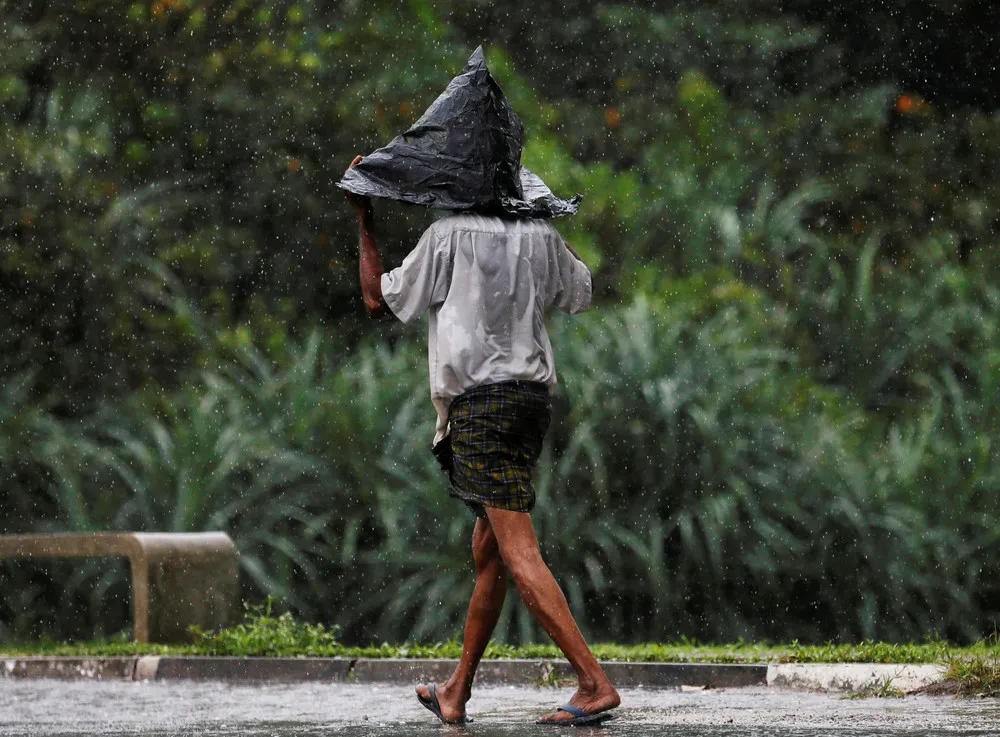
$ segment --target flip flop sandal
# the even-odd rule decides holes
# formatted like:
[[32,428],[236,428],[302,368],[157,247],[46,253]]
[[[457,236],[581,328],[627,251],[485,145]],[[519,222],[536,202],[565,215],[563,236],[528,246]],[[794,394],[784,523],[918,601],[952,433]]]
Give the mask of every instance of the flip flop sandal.
[[570,719],[554,721],[547,721],[537,720],[536,724],[548,726],[571,726],[594,725],[617,717],[609,711],[595,712],[588,712],[573,706],[570,704],[565,704],[557,709],[557,711],[564,711],[573,715]]
[[444,724],[458,724],[471,723],[473,720],[467,716],[463,716],[460,720],[446,720],[443,715],[441,709],[436,693],[436,684],[432,683],[429,686],[430,699],[417,695],[419,703],[437,716]]

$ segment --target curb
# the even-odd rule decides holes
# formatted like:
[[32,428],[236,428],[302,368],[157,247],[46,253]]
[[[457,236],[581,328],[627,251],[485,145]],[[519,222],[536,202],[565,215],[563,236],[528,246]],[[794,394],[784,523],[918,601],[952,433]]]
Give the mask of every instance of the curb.
[[137,662],[140,658],[133,656],[123,657],[29,657],[0,659],[0,678],[53,678],[67,680],[133,680]]
[[[222,657],[186,656],[72,657],[34,657],[0,658],[0,678],[84,680],[163,681],[187,680],[238,683],[280,683],[303,682],[403,684],[446,680],[458,661],[447,659],[417,659]],[[615,685],[628,688],[722,688],[769,687],[779,690],[805,690],[827,692],[857,691],[866,687],[890,686],[909,693],[940,682],[943,670],[937,665],[812,664],[716,664],[606,662],[601,664]],[[476,679],[477,684],[558,685],[574,676],[566,661],[550,660],[482,660]]]
[[[624,687],[675,688],[683,685],[704,687],[729,688],[767,685],[767,665],[738,665],[604,662],[602,667],[614,683]],[[446,680],[451,674],[457,661],[446,659],[435,660],[391,659],[357,659],[352,667],[351,680],[357,682],[411,683]],[[555,684],[575,678],[573,672],[566,661],[538,660],[483,660],[477,672],[476,682],[483,684],[511,684],[528,685]]]
[[912,693],[942,681],[944,668],[938,665],[868,664],[777,664],[768,667],[767,685],[780,689],[843,692],[857,691],[868,688],[890,687],[906,693]]
[[177,680],[224,681],[233,683],[262,682],[346,682],[350,679],[352,660],[348,658],[253,658],[180,656],[176,657],[159,657],[152,663],[153,658],[140,658],[137,667],[135,680]]

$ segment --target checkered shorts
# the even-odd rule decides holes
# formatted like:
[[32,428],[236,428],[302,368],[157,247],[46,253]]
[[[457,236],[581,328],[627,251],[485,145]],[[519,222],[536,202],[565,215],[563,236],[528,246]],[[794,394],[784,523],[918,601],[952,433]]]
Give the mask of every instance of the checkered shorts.
[[454,399],[449,410],[450,435],[432,449],[451,481],[451,495],[463,500],[477,516],[486,518],[484,506],[529,513],[535,505],[535,492],[531,479],[531,474],[542,448],[543,439],[550,423],[551,409],[547,387],[543,383],[523,381],[507,381],[474,388]]

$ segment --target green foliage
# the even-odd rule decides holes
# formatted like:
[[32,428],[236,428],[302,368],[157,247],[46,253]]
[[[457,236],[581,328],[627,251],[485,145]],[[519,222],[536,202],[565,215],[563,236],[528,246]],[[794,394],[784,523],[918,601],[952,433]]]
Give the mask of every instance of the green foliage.
[[[373,17],[371,7],[340,3],[331,18],[313,4],[253,2],[235,4],[153,3],[150,12],[130,0],[99,4],[58,3],[47,11],[37,2],[3,6],[4,74],[13,81],[3,114],[19,123],[0,139],[0,199],[4,204],[0,233],[0,306],[7,317],[0,329],[2,371],[39,373],[35,390],[68,414],[90,411],[97,400],[152,383],[176,384],[178,372],[197,364],[199,346],[190,321],[163,303],[162,269],[170,269],[215,332],[261,321],[261,313],[294,326],[319,319],[337,319],[348,336],[355,331],[355,265],[339,245],[352,238],[347,209],[333,183],[354,155],[411,121],[417,101],[431,98],[465,48],[423,38],[421,29],[403,21],[398,5],[386,2]],[[368,55],[406,47],[403,80]],[[413,34],[409,47],[400,32]]]
[[954,646],[940,639],[934,639],[920,644],[912,643],[895,644],[882,642],[864,641],[856,644],[828,643],[821,645],[807,645],[794,641],[788,648],[788,653],[782,657],[783,662],[813,663],[834,662],[880,663],[885,664],[903,663],[908,664],[942,662],[954,657],[981,656],[993,648],[987,641],[980,641],[967,648],[961,648],[960,654]]
[[[268,600],[264,605],[248,606],[242,624],[213,632],[196,632],[196,641],[187,645],[141,644],[120,639],[96,642],[61,643],[45,640],[29,645],[3,646],[2,654],[10,656],[29,655],[74,656],[184,655],[220,656],[396,658],[424,659],[459,658],[463,645],[455,640],[426,645],[407,643],[400,645],[347,646],[337,641],[337,629],[301,623],[289,613],[273,614],[274,601]],[[980,641],[969,647],[959,647],[938,641],[918,645],[865,642],[855,645],[806,646],[796,642],[789,644],[750,644],[742,641],[727,645],[714,645],[686,640],[674,643],[646,643],[635,645],[597,643],[591,646],[598,660],[615,662],[740,663],[809,663],[948,664],[947,678],[972,683],[972,678],[989,677],[989,660],[997,661],[996,643]],[[484,654],[484,659],[562,659],[562,653],[553,645],[531,645],[513,646],[492,642]],[[891,696],[890,680],[876,683],[856,696]]]
[[[874,8],[752,2],[592,3],[567,12],[564,2],[321,3],[250,0],[233,3],[31,0],[0,5],[0,279],[0,531],[226,529],[239,544],[247,598],[279,597],[302,618],[339,623],[348,642],[446,640],[456,633],[470,588],[469,519],[450,499],[426,446],[432,426],[420,332],[359,320],[353,224],[334,183],[353,155],[370,151],[412,123],[479,42],[527,126],[524,160],[561,194],[584,193],[582,213],[558,226],[595,270],[596,314],[552,325],[560,374],[558,415],[538,469],[536,523],[546,552],[589,634],[630,642],[692,638],[827,641],[911,640],[936,631],[955,641],[976,642],[1000,614],[997,489],[1000,484],[1000,248],[1000,120],[989,110],[952,106],[933,78],[916,88],[898,18],[878,16],[886,43],[862,44]],[[1,564],[0,639],[50,630],[77,638],[123,631],[129,610],[124,568],[103,563],[24,565]],[[378,234],[389,264],[397,264],[429,217],[422,211],[379,204]],[[528,643],[542,634],[512,596],[497,631],[501,641]],[[906,0],[906,13],[941,19],[939,4]],[[970,11],[956,6],[948,19],[967,24]]]
[[[754,310],[752,295],[686,319],[706,298],[694,295],[663,310],[642,302],[599,320],[583,321],[561,337],[563,368],[572,408],[563,427],[569,435],[556,435],[551,477],[542,473],[536,525],[574,604],[591,611],[638,614],[655,635],[735,633],[750,638],[793,634],[808,642],[822,639],[824,630],[847,640],[876,637],[907,639],[905,632],[953,631],[975,600],[971,592],[987,585],[969,564],[966,532],[976,529],[981,500],[967,507],[952,502],[948,519],[932,521],[897,480],[894,460],[849,441],[871,431],[861,413],[802,375],[779,342],[785,326],[782,314]],[[624,606],[618,580],[635,580],[641,593]],[[774,612],[794,612],[798,626],[781,616],[772,631],[767,624]],[[957,637],[975,639],[975,626]],[[625,631],[629,626],[624,619],[610,631]],[[710,289],[725,294],[725,283]]]
[[850,692],[841,698],[851,700],[875,698],[905,698],[905,692],[893,685],[893,680],[890,676],[883,679],[876,679],[856,690]]
[[1000,659],[995,654],[992,659],[980,658],[967,658],[957,657],[950,661],[945,672],[945,681],[953,685],[958,695],[970,697],[995,697],[1000,696]]
[[[978,493],[950,500],[946,517],[913,491],[936,461],[931,450],[913,450],[910,432],[902,427],[887,454],[852,439],[879,429],[857,408],[809,379],[782,344],[790,319],[726,276],[673,283],[670,298],[554,322],[553,337],[560,349],[563,392],[556,397],[558,415],[539,465],[535,522],[545,554],[589,632],[626,641],[684,636],[768,638],[790,633],[804,640],[908,639],[932,630],[972,641],[989,610],[991,582],[978,571],[991,565],[990,553],[971,541],[982,539],[994,500]],[[332,348],[314,336],[281,367],[250,348],[177,393],[102,411],[86,422],[44,421],[38,463],[49,470],[55,517],[49,523],[77,529],[226,529],[238,543],[249,596],[277,595],[308,619],[334,615],[349,639],[426,640],[450,637],[460,626],[473,579],[468,549],[472,518],[446,494],[444,480],[425,446],[432,429],[422,360],[417,349],[364,348],[337,365],[325,360]],[[541,635],[527,611],[512,597],[497,629],[500,640],[533,642]],[[77,576],[65,587],[69,596],[86,596],[95,585],[94,572]]]
[[273,613],[274,600],[269,597],[264,604],[257,606],[247,606],[245,621],[233,627],[210,633],[199,632],[195,648],[199,653],[207,655],[226,655],[242,657],[255,656],[287,657],[292,656],[321,656],[336,651],[338,644],[336,637],[336,629],[296,621],[288,611],[278,616]]

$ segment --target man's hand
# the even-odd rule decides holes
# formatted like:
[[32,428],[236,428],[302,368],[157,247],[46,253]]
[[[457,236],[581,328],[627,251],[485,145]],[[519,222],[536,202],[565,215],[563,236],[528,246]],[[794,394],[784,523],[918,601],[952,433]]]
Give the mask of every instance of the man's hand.
[[[345,195],[347,199],[355,208],[355,209],[360,220],[371,216],[372,210],[372,206],[370,198],[366,196],[356,194],[349,191],[345,191]],[[348,167],[348,171],[355,166],[362,160],[362,156],[357,155]]]

